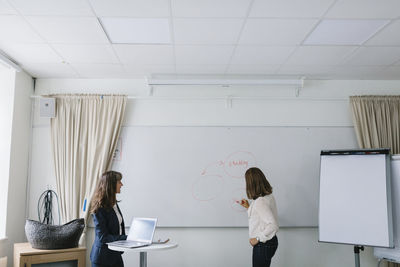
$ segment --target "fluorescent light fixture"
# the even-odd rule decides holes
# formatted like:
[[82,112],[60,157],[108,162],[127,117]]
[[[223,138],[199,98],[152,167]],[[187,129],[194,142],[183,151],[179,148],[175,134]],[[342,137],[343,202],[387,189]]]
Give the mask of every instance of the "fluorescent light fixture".
[[387,24],[390,20],[350,20],[328,19],[324,19],[320,23],[308,37],[304,42],[305,45],[361,45],[370,38]]
[[223,85],[227,85],[225,86],[232,85],[291,85],[301,87],[303,87],[304,79],[148,79],[148,86],[159,85]]
[[171,40],[169,26],[169,20],[164,18],[122,18],[106,17],[99,20],[111,43],[116,44],[170,44]]
[[18,72],[22,71],[21,67],[19,66],[12,60],[3,52],[0,49],[0,63],[9,68],[12,68]]

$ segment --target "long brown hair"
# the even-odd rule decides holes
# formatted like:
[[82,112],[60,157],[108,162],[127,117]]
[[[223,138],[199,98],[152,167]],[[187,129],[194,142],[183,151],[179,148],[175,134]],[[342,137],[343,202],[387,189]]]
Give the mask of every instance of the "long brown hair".
[[273,190],[270,184],[263,173],[259,168],[253,167],[249,169],[248,169],[245,174],[246,186],[246,192],[249,199],[253,199],[254,200],[260,197],[271,194]]
[[118,172],[114,171],[106,171],[101,177],[97,185],[96,190],[90,204],[90,213],[96,213],[99,208],[111,209],[116,203],[116,192],[117,182],[122,179],[122,174]]

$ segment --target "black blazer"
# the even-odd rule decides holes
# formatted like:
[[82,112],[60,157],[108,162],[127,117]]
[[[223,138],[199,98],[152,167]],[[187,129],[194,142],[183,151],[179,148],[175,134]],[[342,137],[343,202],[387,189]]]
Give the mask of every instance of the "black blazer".
[[[95,227],[95,239],[92,248],[90,256],[91,262],[104,265],[112,265],[118,261],[121,256],[122,252],[115,251],[109,250],[106,243],[111,242],[118,240],[126,240],[124,220],[122,218],[122,235],[119,234],[119,223],[118,218],[113,208],[107,210],[103,208],[99,208],[96,213],[92,214],[93,220]],[[118,211],[122,214],[117,204]]]

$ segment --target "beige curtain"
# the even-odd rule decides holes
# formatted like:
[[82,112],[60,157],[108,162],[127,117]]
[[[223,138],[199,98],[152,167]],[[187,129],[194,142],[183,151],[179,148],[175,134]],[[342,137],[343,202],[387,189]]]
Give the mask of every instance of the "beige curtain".
[[350,96],[350,102],[353,113],[353,119],[356,133],[359,145],[362,148],[390,148],[392,154],[400,154],[400,129],[399,125],[400,105],[400,96]]
[[[100,175],[111,167],[113,153],[116,147],[124,115],[126,103],[126,96],[96,95],[53,95],[56,99],[56,117],[51,119],[51,137],[57,188],[60,200],[60,212],[62,224],[77,218],[84,218],[87,223],[89,203]],[[86,210],[83,210],[86,199]],[[81,243],[86,239],[84,234]]]
[[[400,141],[399,113],[400,115],[400,96],[350,96],[350,102],[353,113],[353,120],[359,145],[362,148],[390,148],[392,154],[400,154],[400,149],[399,145]],[[400,264],[391,263],[389,262],[387,267],[400,267]]]

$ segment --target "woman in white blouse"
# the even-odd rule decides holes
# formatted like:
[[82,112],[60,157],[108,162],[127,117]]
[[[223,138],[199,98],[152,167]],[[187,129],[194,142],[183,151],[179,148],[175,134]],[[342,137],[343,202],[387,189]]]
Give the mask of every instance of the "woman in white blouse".
[[278,223],[276,202],[272,194],[272,188],[262,171],[258,168],[253,167],[247,170],[245,174],[246,186],[246,191],[248,198],[254,200],[250,203],[245,199],[240,200],[240,205],[248,209],[249,229],[249,243],[253,246],[252,265],[254,267],[269,267],[272,259],[278,247],[278,240],[276,234],[279,228]]

